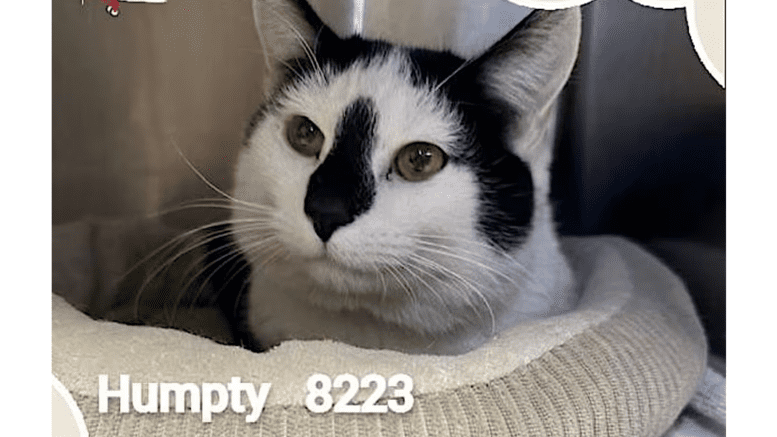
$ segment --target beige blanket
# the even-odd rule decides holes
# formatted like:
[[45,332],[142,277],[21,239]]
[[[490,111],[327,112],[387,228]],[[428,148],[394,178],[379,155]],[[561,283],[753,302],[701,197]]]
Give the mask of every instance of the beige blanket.
[[[58,296],[52,297],[53,331],[52,369],[56,377],[70,390],[82,411],[91,435],[314,435],[521,435],[660,436],[670,428],[702,380],[706,362],[705,336],[681,281],[653,257],[628,241],[612,237],[564,239],[563,244],[584,293],[577,309],[565,315],[525,323],[499,335],[483,347],[462,356],[413,356],[391,351],[366,350],[334,342],[318,341],[291,341],[261,355],[179,331],[92,320]],[[119,412],[119,401],[111,400],[107,413],[98,413],[98,375],[107,375],[114,390],[122,374],[141,384],[168,382],[202,384],[207,381],[226,384],[235,376],[244,382],[272,384],[258,422],[246,423],[246,413],[237,413],[228,408],[205,424],[197,412],[144,414]],[[413,379],[414,407],[407,413],[352,414],[344,413],[311,413],[305,406],[307,379],[315,372],[333,376],[348,373],[361,377],[373,373],[387,377],[403,372]],[[75,284],[75,255],[55,256],[55,294],[84,296]],[[56,281],[57,271],[70,271],[69,280]],[[70,248],[76,247],[77,233],[72,228]],[[355,400],[361,401],[371,391],[365,388]],[[94,288],[96,279],[80,282]]]

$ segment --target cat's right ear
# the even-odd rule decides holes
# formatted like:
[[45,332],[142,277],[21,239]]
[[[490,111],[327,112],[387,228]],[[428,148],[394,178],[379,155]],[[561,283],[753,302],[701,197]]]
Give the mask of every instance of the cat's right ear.
[[516,154],[530,164],[537,162],[540,156],[546,156],[542,140],[548,127],[553,125],[549,119],[554,116],[555,101],[570,75],[576,60],[581,36],[581,10],[577,7],[550,11],[542,10],[534,11],[476,61],[473,66],[479,69],[479,81],[487,86],[488,92],[494,99],[504,102],[516,112],[510,134]]
[[253,0],[253,10],[254,20],[266,66],[270,74],[270,80],[266,80],[264,84],[265,94],[270,94],[277,86],[285,74],[287,68],[293,68],[288,61],[298,58],[310,58],[314,56],[314,50],[317,40],[323,35],[329,36],[335,34],[323,22],[308,3],[304,0]]

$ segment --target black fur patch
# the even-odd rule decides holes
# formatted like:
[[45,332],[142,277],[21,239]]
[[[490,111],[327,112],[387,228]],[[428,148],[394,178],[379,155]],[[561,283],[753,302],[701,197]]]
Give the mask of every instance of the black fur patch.
[[324,61],[325,64],[333,68],[335,72],[343,70],[358,61],[367,61],[387,55],[391,49],[391,45],[384,42],[365,40],[357,36],[350,37],[346,39],[342,40],[338,38],[332,33],[322,33],[318,41],[316,52],[318,58]]
[[[451,164],[471,166],[477,174],[481,190],[482,207],[479,213],[479,230],[491,244],[505,250],[517,247],[527,235],[534,209],[533,184],[528,165],[509,151],[509,138],[520,115],[499,98],[490,97],[480,75],[484,60],[499,54],[492,53],[476,60],[459,71],[465,60],[451,53],[420,49],[402,49],[408,55],[411,65],[411,78],[415,86],[424,87],[445,82],[437,91],[461,114],[468,137],[451,159]],[[372,174],[355,168],[355,162],[347,165],[343,157],[337,157],[342,151],[336,153],[331,164],[324,163],[311,180],[306,201],[306,214],[319,217],[316,231],[325,242],[337,227],[349,223],[369,206],[372,199]],[[313,49],[319,64],[340,71],[359,61],[366,61],[386,55],[394,47],[386,42],[366,40],[356,36],[341,39],[315,16],[315,12],[303,1],[299,0],[300,7],[317,32]],[[288,81],[314,72],[316,67],[306,58],[300,58],[287,63],[294,66],[287,76]],[[337,179],[350,180],[356,185],[340,184],[323,184],[320,171],[327,171]],[[353,113],[348,117],[366,117],[375,110],[348,108]],[[365,149],[351,145],[342,147],[366,159]],[[322,203],[323,198],[332,199],[337,205],[328,207]],[[328,186],[327,190],[345,190],[341,195],[326,191],[323,186]],[[349,199],[350,193],[359,193],[359,198]],[[308,198],[321,198],[309,205]],[[349,133],[349,142],[355,138],[356,133]],[[325,215],[330,215],[329,219],[320,219]],[[311,197],[313,187],[316,194]],[[497,44],[499,50],[505,49]]]
[[247,304],[246,300],[249,290],[251,267],[244,255],[237,247],[231,232],[225,224],[211,228],[205,244],[207,257],[204,261],[204,270],[201,275],[209,281],[212,290],[216,296],[216,301],[220,310],[230,325],[233,338],[236,344],[256,352],[265,351],[264,347],[256,341],[246,325],[245,313]]
[[407,51],[414,67],[414,80],[417,85],[445,83],[437,90],[459,113],[469,137],[458,153],[451,158],[453,163],[473,168],[478,176],[481,192],[482,207],[479,213],[479,231],[494,245],[504,250],[509,250],[519,245],[528,232],[534,208],[534,188],[528,165],[509,150],[509,138],[520,115],[503,101],[489,96],[486,84],[482,83],[480,73],[481,66],[478,60],[456,72],[466,61],[450,53],[416,49]]
[[242,146],[247,146],[250,138],[259,123],[266,117],[270,103],[268,101],[261,104],[256,108],[254,112],[249,118],[245,124],[244,129],[242,141]]
[[462,77],[458,77],[441,89],[457,107],[470,134],[470,140],[467,150],[456,158],[475,169],[481,189],[482,208],[479,213],[479,229],[491,243],[505,250],[509,250],[518,246],[524,239],[530,226],[534,208],[534,188],[530,170],[527,164],[509,150],[509,141],[513,129],[520,115],[504,102],[487,96],[485,85],[479,82],[472,72],[463,72]]
[[359,98],[346,109],[338,125],[332,151],[311,176],[305,198],[304,211],[311,218],[315,231],[322,241],[327,242],[336,229],[353,221],[358,216],[369,209],[372,204],[375,193],[375,181],[370,166],[370,156],[377,118],[373,103],[370,99]]

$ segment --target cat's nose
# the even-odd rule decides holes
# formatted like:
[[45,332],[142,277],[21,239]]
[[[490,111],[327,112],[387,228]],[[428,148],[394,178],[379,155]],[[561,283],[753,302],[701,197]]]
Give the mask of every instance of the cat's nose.
[[344,199],[333,196],[315,196],[317,197],[308,198],[305,204],[305,212],[311,220],[316,233],[322,241],[326,243],[337,229],[354,221],[354,215],[349,213],[347,204]]
[[356,217],[368,210],[372,204],[375,193],[375,180],[369,163],[376,116],[371,99],[360,98],[353,102],[346,110],[338,124],[337,132],[332,149],[310,178],[304,204],[304,212],[312,221],[315,232],[325,244],[337,229],[354,221]]

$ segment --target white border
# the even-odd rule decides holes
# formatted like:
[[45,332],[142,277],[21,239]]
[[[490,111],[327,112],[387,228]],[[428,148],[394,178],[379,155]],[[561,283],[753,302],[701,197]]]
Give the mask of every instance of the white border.
[[[725,51],[722,70],[712,62],[703,45],[697,25],[696,18],[696,2],[705,0],[631,0],[634,2],[644,6],[661,9],[670,9],[685,8],[687,24],[692,43],[697,54],[702,64],[721,87],[725,88]],[[581,6],[595,0],[506,0],[512,3],[522,6],[534,8],[550,10],[567,8],[577,6]],[[725,32],[725,28],[719,30]]]
[[[64,399],[69,408],[78,428],[80,437],[88,437],[88,432],[83,415],[80,409],[71,394],[63,384],[52,374],[51,376],[52,386]],[[57,431],[52,429],[53,434],[57,436]]]

